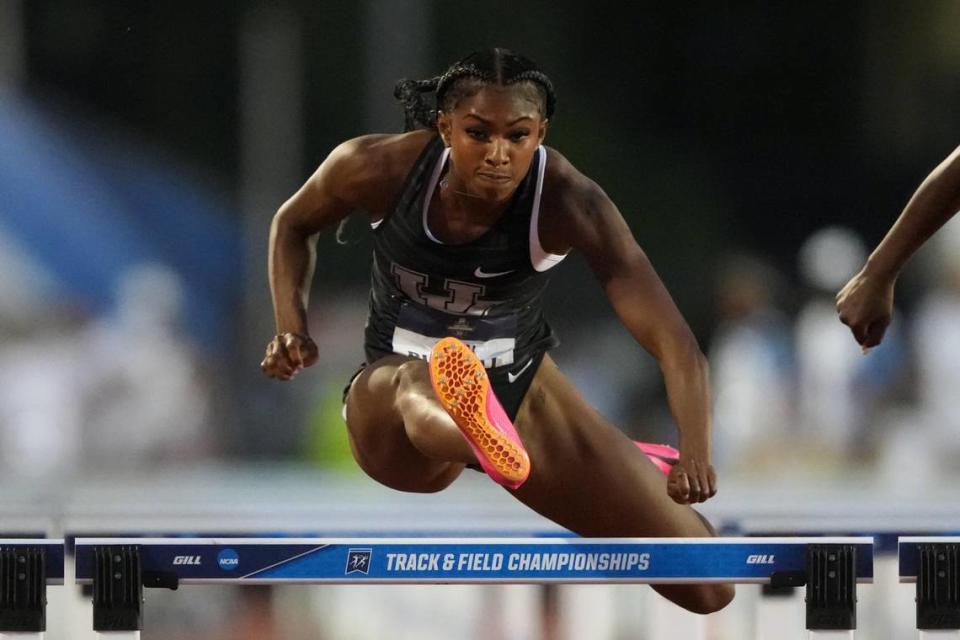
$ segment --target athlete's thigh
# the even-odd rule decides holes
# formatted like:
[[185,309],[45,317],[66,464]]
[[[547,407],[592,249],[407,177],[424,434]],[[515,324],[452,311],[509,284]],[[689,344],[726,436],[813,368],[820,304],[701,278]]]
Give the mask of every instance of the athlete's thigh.
[[352,383],[346,399],[346,422],[352,450],[357,461],[366,472],[380,482],[404,490],[429,490],[428,486],[420,486],[422,481],[432,486],[438,475],[451,465],[429,459],[413,446],[408,437],[402,417],[396,407],[396,394],[398,386],[398,371],[404,365],[416,363],[416,359],[398,355],[392,355],[380,359],[365,368]]
[[676,504],[666,493],[666,479],[629,438],[595,410],[582,396],[548,355],[537,373],[517,417],[516,426],[531,458],[532,471],[529,479],[516,493],[517,497],[537,511],[578,533],[587,536],[708,536],[712,533],[691,507]]

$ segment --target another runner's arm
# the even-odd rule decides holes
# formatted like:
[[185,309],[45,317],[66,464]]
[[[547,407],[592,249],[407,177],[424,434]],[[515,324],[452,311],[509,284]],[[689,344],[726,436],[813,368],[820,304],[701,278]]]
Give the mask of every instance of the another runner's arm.
[[836,296],[840,320],[849,326],[857,342],[866,350],[880,343],[892,317],[895,284],[901,269],[918,248],[960,209],[960,146],[928,175],[913,195],[895,223],[858,273],[852,277]]
[[624,325],[638,342],[658,360],[664,377],[670,408],[679,430],[681,459],[671,476],[671,483],[680,482],[679,486],[671,486],[671,495],[677,502],[701,502],[716,493],[716,479],[710,460],[711,397],[707,362],[692,332],[617,208],[598,185],[571,169],[560,207],[564,213],[556,218],[552,242],[541,235],[547,250],[559,252],[569,247],[582,252]]
[[920,185],[890,230],[869,258],[868,268],[877,272],[895,276],[907,261],[926,240],[960,210],[960,147],[958,147],[931,172]]

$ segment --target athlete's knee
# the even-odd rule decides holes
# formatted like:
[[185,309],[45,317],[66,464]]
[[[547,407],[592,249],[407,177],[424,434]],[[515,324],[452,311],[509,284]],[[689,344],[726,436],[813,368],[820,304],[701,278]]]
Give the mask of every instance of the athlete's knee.
[[431,443],[442,434],[447,417],[439,407],[434,398],[425,362],[417,360],[411,360],[399,366],[394,376],[395,391],[394,400],[396,410],[401,417],[407,436],[416,448],[421,451],[432,451]]
[[725,584],[703,584],[699,585],[654,585],[655,590],[670,601],[690,612],[702,615],[714,613],[724,608],[733,600],[735,592],[733,585]]
[[695,594],[685,606],[691,612],[703,615],[714,613],[723,609],[732,601],[735,595],[735,589],[733,585],[729,584],[717,584],[715,585],[701,585]]
[[416,493],[436,493],[446,488],[455,480],[462,470],[462,466],[450,464],[440,465],[433,469],[397,469],[395,465],[375,463],[355,454],[355,459],[363,471],[371,478],[377,482],[389,488],[400,491]]
[[392,382],[393,386],[397,393],[408,392],[430,382],[427,364],[424,360],[412,359],[404,362],[397,366],[393,375]]

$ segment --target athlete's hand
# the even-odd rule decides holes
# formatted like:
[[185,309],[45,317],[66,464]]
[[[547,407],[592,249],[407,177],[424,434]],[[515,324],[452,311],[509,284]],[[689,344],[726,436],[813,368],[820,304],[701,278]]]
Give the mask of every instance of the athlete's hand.
[[269,377],[281,380],[290,380],[303,368],[313,365],[318,359],[318,350],[316,345],[308,335],[287,332],[279,334],[272,339],[266,349],[266,353],[261,365],[261,370]]
[[855,339],[865,351],[881,342],[892,317],[895,278],[887,278],[867,273],[866,268],[851,279],[836,296],[836,305],[840,320],[851,329]]
[[672,467],[668,476],[667,487],[668,495],[679,504],[690,504],[703,502],[715,495],[717,491],[717,480],[715,471],[707,456],[694,452],[685,452],[681,445],[679,461]]

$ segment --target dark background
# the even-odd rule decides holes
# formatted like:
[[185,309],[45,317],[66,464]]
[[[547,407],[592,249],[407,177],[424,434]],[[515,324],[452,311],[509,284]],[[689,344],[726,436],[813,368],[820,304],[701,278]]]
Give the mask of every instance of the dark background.
[[[959,14],[952,2],[754,3],[488,2],[478,3],[410,2],[407,8],[430,13],[425,63],[433,74],[471,50],[496,45],[517,49],[539,61],[558,87],[559,108],[548,140],[611,194],[675,294],[702,332],[708,311],[697,284],[720,250],[750,249],[791,270],[798,243],[824,224],[845,224],[877,242],[924,174],[954,147],[960,135],[960,76],[954,71],[959,39],[945,22]],[[30,90],[67,97],[89,111],[139,131],[232,191],[239,182],[238,33],[244,14],[267,4],[235,2],[163,3],[51,0],[25,4],[27,65]],[[296,20],[302,36],[304,142],[298,162],[304,179],[338,141],[364,133],[363,78],[369,46],[363,35],[365,2],[271,2]],[[359,254],[357,267],[337,277],[366,279]],[[379,87],[384,100],[390,99],[391,85]]]

